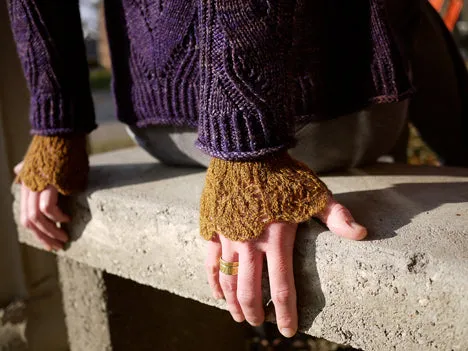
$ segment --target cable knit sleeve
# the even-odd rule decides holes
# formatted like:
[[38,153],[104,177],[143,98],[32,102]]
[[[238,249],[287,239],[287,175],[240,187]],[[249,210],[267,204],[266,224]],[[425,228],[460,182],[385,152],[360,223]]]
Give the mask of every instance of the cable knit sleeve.
[[79,12],[78,0],[8,0],[8,5],[12,29],[31,95],[30,117],[33,134],[44,135],[55,135],[69,133],[88,133],[96,127],[92,100],[89,85],[89,76]]
[[207,172],[200,208],[200,230],[202,237],[209,240],[216,234],[221,234],[231,240],[240,241],[252,240],[260,236],[267,225],[273,222],[287,222],[298,223],[307,220],[325,208],[329,197],[329,192],[326,186],[306,165],[291,158],[285,150],[294,144],[294,125],[292,105],[291,60],[294,1],[220,0],[207,0],[202,2],[199,13],[200,33],[200,98],[198,147],[213,157]]
[[211,156],[226,160],[239,160],[254,159],[289,148],[294,143],[293,126],[287,68],[292,37],[294,1],[220,0],[207,0],[201,2],[199,13],[200,79],[199,132],[197,146]]

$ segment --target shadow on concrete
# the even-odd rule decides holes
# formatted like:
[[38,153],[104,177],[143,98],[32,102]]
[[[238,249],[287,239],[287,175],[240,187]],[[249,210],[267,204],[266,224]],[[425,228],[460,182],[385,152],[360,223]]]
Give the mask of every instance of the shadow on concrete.
[[[350,192],[335,195],[336,199],[350,209],[357,221],[369,229],[368,241],[384,240],[394,237],[399,229],[407,225],[419,214],[432,210],[444,204],[466,202],[468,198],[468,187],[466,182],[443,183],[400,183],[384,189]],[[74,219],[71,224],[73,241],[80,237],[91,218],[87,197],[95,191],[145,183],[195,174],[204,172],[204,168],[179,168],[167,166],[157,163],[101,165],[93,167],[91,171],[89,191],[73,202],[68,212],[75,213]],[[307,315],[300,316],[300,329],[309,330],[315,319],[325,306],[325,298],[321,290],[320,276],[315,263],[309,256],[316,256],[316,240],[320,230],[310,228],[310,223],[299,225],[298,238],[299,245],[295,246],[294,259],[295,279],[297,283],[298,305],[300,310],[307,311]],[[381,166],[374,168],[370,167],[365,169],[364,175],[372,176],[387,175],[408,175],[465,177],[467,172],[462,169],[458,170],[433,167],[417,167],[411,168],[403,167],[400,172],[393,167],[389,167],[388,172]],[[159,325],[162,332],[151,334],[151,327],[147,325],[148,333],[137,332],[147,338],[141,341],[148,344],[154,343],[166,333],[162,321],[167,318],[162,311],[159,321],[155,319],[154,326]],[[115,308],[138,308],[131,298],[127,302],[120,300],[111,302]],[[132,341],[130,329],[121,335],[113,335],[123,343]],[[150,300],[159,293],[144,292],[137,288]],[[134,321],[130,323],[138,325],[146,318],[133,317]],[[160,297],[161,301],[167,299],[168,306],[177,301],[171,302],[170,296]],[[195,307],[196,314],[203,315],[202,307]],[[143,316],[147,311],[135,311],[135,316]],[[186,325],[196,323],[196,319],[184,321]],[[111,296],[110,299],[120,299],[121,296]],[[139,301],[138,306],[149,306]],[[272,305],[266,313],[271,315]],[[141,294],[133,299],[143,298]],[[208,328],[200,324],[199,328]]]
[[427,212],[447,203],[462,203],[468,201],[468,183],[464,182],[454,182],[452,183],[405,183],[397,184],[389,188],[374,190],[353,192],[338,194],[335,197],[338,201],[348,207],[357,221],[368,228],[369,234],[367,240],[382,240],[397,236],[396,231],[401,228],[410,223],[413,218],[422,213]]
[[409,166],[407,164],[389,163],[375,163],[355,170],[349,171],[343,170],[341,171],[319,174],[319,176],[349,177],[352,176],[405,176],[438,176],[461,177],[468,177],[468,168],[450,167],[426,166],[427,165]]
[[170,178],[176,178],[204,172],[206,168],[200,167],[183,167],[167,166],[157,162],[153,163],[141,163],[123,164],[99,165],[91,167],[89,179],[89,184],[87,196],[98,190],[116,188],[129,185],[134,185],[159,181]]
[[232,351],[245,350],[247,337],[250,331],[247,323],[238,324],[234,322],[228,312],[160,290],[109,274],[104,275],[108,298],[109,321],[113,350],[164,350],[171,351],[185,350],[189,351],[210,350],[221,350]]
[[81,236],[92,218],[88,199],[93,193],[97,191],[147,183],[161,181],[165,179],[182,177],[194,174],[202,173],[206,170],[202,167],[183,167],[167,166],[156,162],[154,163],[140,163],[120,164],[98,165],[91,167],[89,177],[89,183],[88,188],[85,193],[72,197],[61,197],[60,202],[60,206],[65,212],[72,215],[72,222],[62,225],[70,236],[70,241],[66,247],[70,246],[72,242],[77,241]]
[[[397,231],[411,222],[411,220],[420,214],[434,209],[444,204],[453,203],[464,203],[468,201],[468,182],[455,182],[453,183],[407,183],[397,184],[389,188],[376,190],[351,192],[335,195],[336,199],[350,210],[357,221],[367,227],[369,231],[368,241],[386,240],[397,235]],[[299,324],[301,330],[309,330],[315,319],[325,306],[325,299],[321,289],[320,275],[317,269],[315,260],[311,260],[310,256],[315,257],[317,235],[323,231],[317,231],[316,220],[299,225],[296,243],[301,243],[295,246],[294,259],[294,268],[299,310],[307,311],[307,315],[300,316]],[[322,224],[324,231],[328,229]],[[308,306],[302,310],[301,306]]]
[[307,315],[303,315],[299,316],[299,330],[309,330],[312,324],[315,319],[325,306],[325,298],[322,292],[320,278],[315,259],[311,265],[312,260],[306,259],[306,255],[316,257],[316,243],[317,235],[310,235],[310,226],[307,222],[299,226],[296,243],[300,242],[300,245],[295,245],[294,252],[294,272],[296,285],[298,310],[303,311],[307,311]]

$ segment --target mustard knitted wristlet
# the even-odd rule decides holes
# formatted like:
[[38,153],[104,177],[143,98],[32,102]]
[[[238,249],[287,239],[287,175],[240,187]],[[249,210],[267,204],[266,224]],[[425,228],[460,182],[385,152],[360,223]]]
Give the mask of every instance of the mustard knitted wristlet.
[[326,186],[308,166],[290,157],[288,153],[283,153],[257,161],[247,162],[234,162],[213,158],[207,171],[205,186],[201,197],[200,218],[200,231],[203,238],[210,240],[214,234],[221,234],[233,241],[244,241],[254,239],[260,236],[267,225],[273,222],[282,222],[299,223],[307,220],[325,208],[329,196],[329,192]]
[[89,170],[89,163],[86,148],[86,140],[85,135],[45,136],[38,136],[34,136],[24,159],[23,167],[15,181],[22,183],[32,191],[39,192],[43,190],[49,185],[56,187],[59,192],[64,195],[70,195],[82,191],[86,188]]

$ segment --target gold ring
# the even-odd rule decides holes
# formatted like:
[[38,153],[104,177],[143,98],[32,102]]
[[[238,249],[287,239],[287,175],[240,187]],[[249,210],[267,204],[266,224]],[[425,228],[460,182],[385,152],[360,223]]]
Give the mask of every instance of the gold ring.
[[220,272],[227,275],[236,275],[238,274],[238,270],[239,262],[230,262],[226,261],[221,258],[219,259],[220,267]]

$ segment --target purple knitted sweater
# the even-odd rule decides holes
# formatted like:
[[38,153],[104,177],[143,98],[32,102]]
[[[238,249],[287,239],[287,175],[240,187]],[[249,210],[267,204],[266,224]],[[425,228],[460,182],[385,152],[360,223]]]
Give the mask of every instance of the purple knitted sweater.
[[[327,119],[355,111],[372,103],[395,102],[407,97],[411,90],[408,64],[405,59],[405,48],[411,44],[411,33],[417,23],[419,0],[318,1],[307,0],[107,0],[105,6],[113,69],[113,88],[119,119],[125,123],[142,127],[149,125],[172,125],[198,127],[199,135],[198,146],[212,156],[229,160],[249,160],[292,146],[294,142],[293,132],[295,120],[314,121]],[[77,0],[8,0],[12,27],[31,94],[31,121],[33,134],[56,135],[70,133],[88,133],[96,128]]]

